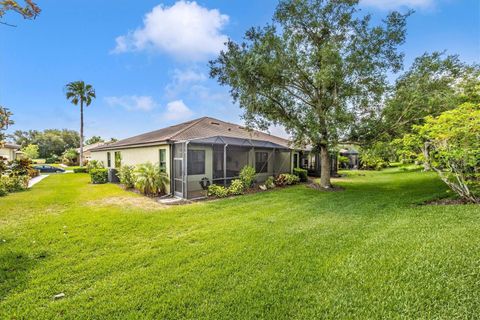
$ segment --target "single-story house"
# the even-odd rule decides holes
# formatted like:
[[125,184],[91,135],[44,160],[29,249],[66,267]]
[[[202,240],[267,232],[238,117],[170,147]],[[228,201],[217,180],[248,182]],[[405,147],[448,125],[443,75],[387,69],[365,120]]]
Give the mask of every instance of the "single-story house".
[[18,145],[10,143],[4,143],[3,146],[0,146],[0,160],[7,161],[12,161],[16,159],[21,157],[22,153],[20,150],[21,147]]
[[[89,145],[85,145],[83,148],[83,151],[84,161],[90,161],[91,159],[91,150],[105,145],[108,143],[104,142],[98,142]],[[80,152],[80,148],[77,148],[76,150],[79,154]],[[78,158],[77,161],[78,163]]]
[[254,130],[249,130],[237,124],[230,123],[208,117],[204,117],[194,120],[136,136],[95,148],[91,150],[91,159],[100,161],[108,168],[119,168],[123,165],[135,165],[148,162],[157,163],[160,167],[170,177],[170,185],[167,192],[175,196],[188,199],[200,198],[206,196],[206,188],[211,184],[227,185],[234,179],[238,177],[241,169],[247,165],[253,166],[257,173],[257,182],[261,183],[270,176],[282,173],[291,173],[294,167],[313,168],[319,168],[318,155],[313,155],[309,151],[295,149],[289,140],[262,132]]
[[349,161],[346,168],[342,168],[345,169],[358,169],[359,167],[359,152],[356,150],[352,148],[346,148],[339,150],[339,155],[342,156],[347,157]]

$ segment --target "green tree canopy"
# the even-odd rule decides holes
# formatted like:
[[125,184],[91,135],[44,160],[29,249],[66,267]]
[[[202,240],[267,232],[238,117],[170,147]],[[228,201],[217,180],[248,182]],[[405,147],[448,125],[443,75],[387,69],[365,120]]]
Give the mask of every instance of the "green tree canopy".
[[88,139],[85,141],[85,145],[91,145],[97,143],[106,141],[101,137],[99,136],[92,136],[92,137]]
[[5,143],[5,139],[6,137],[4,132],[9,126],[13,124],[13,122],[11,119],[12,113],[8,110],[10,109],[0,106],[0,147]]
[[[455,192],[465,200],[476,203],[480,203],[480,104],[464,103],[458,107],[444,112],[437,117],[427,116],[423,125],[414,127],[414,134],[405,135],[404,140],[406,149],[415,150],[415,142],[422,147],[428,144],[429,151],[425,159],[430,165],[432,169],[438,173],[443,181]],[[418,153],[418,157],[424,157],[424,153]]]
[[373,144],[377,141],[390,141],[411,132],[414,125],[422,125],[426,116],[438,116],[443,112],[454,108],[463,102],[480,103],[480,69],[478,65],[469,65],[461,61],[457,55],[447,55],[441,52],[430,53],[426,53],[416,59],[410,68],[397,79],[392,92],[386,100],[384,108],[378,115],[363,119],[363,121],[353,128],[352,139],[360,142],[368,146]]
[[32,130],[26,131],[16,130],[9,136],[15,143],[25,147],[31,144],[37,145],[39,148],[39,158],[49,158],[55,155],[57,156],[62,155],[65,150],[72,148],[79,148],[80,144],[80,137],[77,131],[65,129],[47,129],[43,131]]
[[321,186],[330,187],[330,174],[329,151],[338,141],[356,116],[365,116],[379,104],[387,86],[386,74],[388,70],[398,71],[402,66],[403,55],[397,52],[397,47],[405,41],[406,15],[395,12],[390,13],[381,25],[372,26],[370,15],[361,15],[357,0],[281,0],[275,12],[273,22],[262,28],[252,28],[246,32],[243,43],[228,41],[226,50],[221,52],[218,58],[210,63],[212,77],[217,78],[220,84],[229,86],[232,97],[245,110],[244,117],[248,125],[265,129],[271,124],[282,124],[298,143],[311,145],[321,152]]
[[38,145],[32,144],[30,144],[20,150],[30,159],[37,159],[39,156],[39,149]]

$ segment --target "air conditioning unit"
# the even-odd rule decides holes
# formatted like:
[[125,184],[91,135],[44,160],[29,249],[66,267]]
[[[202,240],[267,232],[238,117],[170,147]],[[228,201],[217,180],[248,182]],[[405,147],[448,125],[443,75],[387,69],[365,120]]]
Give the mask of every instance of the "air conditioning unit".
[[111,168],[109,169],[108,170],[108,182],[113,183],[119,183],[120,181],[118,177],[118,171],[115,169]]

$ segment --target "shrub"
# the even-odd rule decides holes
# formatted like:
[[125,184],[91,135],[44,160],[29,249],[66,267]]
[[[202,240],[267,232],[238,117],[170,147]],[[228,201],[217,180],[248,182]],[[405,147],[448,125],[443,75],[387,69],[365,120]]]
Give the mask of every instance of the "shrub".
[[162,172],[159,165],[154,165],[150,163],[146,163],[138,166],[135,170],[135,187],[145,195],[155,196],[165,192],[167,184],[169,180],[166,173]]
[[31,160],[27,158],[22,158],[24,159],[17,159],[10,162],[10,175],[14,175],[18,176],[23,175],[29,175],[32,170],[34,170],[32,166],[32,162]]
[[350,163],[349,158],[346,156],[338,156],[338,161],[339,167],[345,169],[349,167]]
[[8,193],[7,189],[2,185],[0,183],[0,197],[6,196]]
[[388,166],[388,162],[371,150],[366,149],[361,153],[360,157],[360,161],[362,169],[373,170],[380,170],[387,167]]
[[86,167],[87,169],[87,171],[89,171],[93,169],[100,169],[104,168],[104,164],[100,161],[96,160],[93,160],[89,161]]
[[62,155],[62,161],[66,164],[72,165],[77,164],[78,160],[78,155],[79,155],[76,149],[72,148],[64,151],[64,152]]
[[28,187],[28,183],[30,179],[28,175],[14,175],[8,176],[4,175],[0,177],[0,189],[5,190],[3,191],[8,193],[12,192],[16,192],[26,190]]
[[48,164],[53,164],[59,162],[59,157],[56,155],[52,155],[52,156],[45,159],[45,163]]
[[211,196],[220,198],[227,197],[229,194],[229,190],[223,186],[213,184],[208,187],[208,196]]
[[421,145],[428,145],[428,152],[425,154],[420,154],[428,164],[440,177],[445,184],[462,198],[467,201],[480,204],[480,104],[465,103],[454,109],[444,112],[439,116],[435,118],[431,117],[427,117],[423,126],[419,127],[415,127]]
[[90,171],[85,167],[75,167],[77,168],[73,168],[73,172],[76,173],[86,173]]
[[34,144],[29,144],[21,150],[25,156],[29,158],[30,159],[35,159],[39,157],[39,146]]
[[245,187],[243,183],[240,179],[236,179],[232,181],[231,184],[228,189],[228,194],[233,195],[240,195],[244,193],[245,189]]
[[292,173],[298,177],[299,177],[300,181],[303,182],[307,182],[308,180],[308,171],[306,169],[298,168],[294,168]]
[[118,176],[121,184],[125,185],[126,188],[134,188],[135,184],[135,179],[134,166],[131,166],[125,165],[121,167],[120,168],[118,172]]
[[269,176],[265,182],[265,185],[267,189],[271,189],[275,187],[275,178],[273,176]]
[[298,176],[291,174],[280,174],[275,180],[275,185],[279,186],[292,185],[297,183],[300,182],[300,178]]
[[107,183],[108,179],[108,170],[106,169],[92,169],[90,172],[91,182],[94,184],[102,184]]
[[245,187],[245,188],[249,188],[252,187],[256,177],[256,173],[254,168],[251,166],[247,165],[241,169],[239,176]]

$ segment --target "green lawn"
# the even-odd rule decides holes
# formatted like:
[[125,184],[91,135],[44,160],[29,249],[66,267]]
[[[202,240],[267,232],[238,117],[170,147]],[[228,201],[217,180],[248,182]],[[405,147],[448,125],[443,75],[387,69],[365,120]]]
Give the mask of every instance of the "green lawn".
[[[247,196],[164,209],[114,185],[91,185],[86,174],[51,175],[29,191],[0,198],[0,319],[41,319],[64,318],[71,319],[132,318],[173,319],[177,318],[242,319],[387,318],[475,319],[480,313],[480,211],[478,206],[422,206],[418,204],[426,200],[445,195],[446,187],[432,174],[391,169],[383,172],[361,172],[339,180],[339,184],[347,189],[342,192],[321,192],[300,186]],[[54,300],[52,296],[63,292],[66,298]]]

